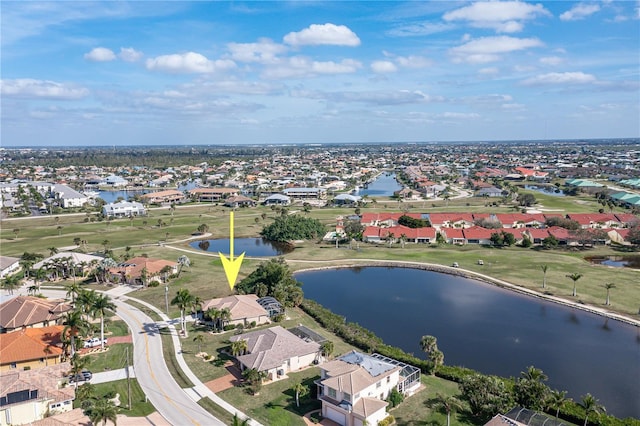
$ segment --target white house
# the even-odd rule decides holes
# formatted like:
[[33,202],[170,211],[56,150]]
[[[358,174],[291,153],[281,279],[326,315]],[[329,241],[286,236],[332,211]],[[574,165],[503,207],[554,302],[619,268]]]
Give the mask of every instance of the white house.
[[386,407],[388,404],[385,400],[394,388],[405,395],[412,395],[420,387],[420,369],[377,354],[368,354],[352,351],[334,360],[321,365],[321,378],[315,382],[318,386],[318,396],[322,404],[322,416],[330,419],[342,426],[361,426],[365,424],[376,425],[380,421],[387,417]]
[[109,186],[116,187],[122,187],[127,186],[128,182],[127,180],[119,176],[115,175],[111,175],[104,179],[104,184]]
[[109,217],[119,217],[140,216],[145,215],[146,211],[142,203],[136,202],[121,201],[117,203],[110,203],[103,206],[102,212],[104,216]]
[[65,185],[59,184],[54,184],[53,191],[55,195],[55,198],[61,202],[63,208],[81,207],[85,204],[89,202],[89,197]]

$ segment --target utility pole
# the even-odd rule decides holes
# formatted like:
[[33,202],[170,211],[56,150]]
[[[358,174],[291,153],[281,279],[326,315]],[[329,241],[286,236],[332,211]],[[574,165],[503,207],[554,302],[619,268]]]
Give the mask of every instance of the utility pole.
[[132,406],[131,397],[131,387],[129,367],[130,366],[129,357],[129,347],[126,347],[126,367],[125,365],[126,371],[127,384],[128,400],[128,409],[131,410],[131,404]]
[[169,311],[168,296],[169,289],[168,288],[168,282],[165,286],[165,298],[166,314],[169,315]]

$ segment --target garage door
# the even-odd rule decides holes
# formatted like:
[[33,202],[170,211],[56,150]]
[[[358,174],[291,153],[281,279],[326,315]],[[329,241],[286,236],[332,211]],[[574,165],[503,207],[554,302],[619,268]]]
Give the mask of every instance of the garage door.
[[328,419],[332,420],[340,425],[345,425],[346,423],[344,414],[327,406],[325,411],[326,413],[325,417],[330,418]]

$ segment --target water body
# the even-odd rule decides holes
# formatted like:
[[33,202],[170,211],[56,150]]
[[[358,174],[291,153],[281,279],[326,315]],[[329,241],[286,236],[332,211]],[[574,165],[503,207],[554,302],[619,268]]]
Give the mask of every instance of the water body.
[[548,386],[565,391],[576,400],[588,392],[600,400],[611,415],[640,418],[640,328],[516,293],[474,280],[422,270],[398,268],[365,267],[299,273],[295,277],[303,283],[305,297],[316,301],[336,313],[371,330],[387,343],[424,358],[419,346],[421,335],[435,335],[445,356],[445,364],[465,366],[487,374],[518,377],[530,364],[543,370],[549,377]]
[[[104,201],[108,203],[117,202],[118,198],[121,197],[126,201],[132,198],[136,195],[142,195],[153,191],[149,189],[142,190],[134,190],[102,191],[98,191],[99,195]],[[196,187],[196,181],[187,181],[186,183],[177,187],[177,190],[182,191],[186,191],[192,189]]]
[[395,174],[381,173],[374,181],[367,185],[367,187],[359,189],[355,194],[361,196],[367,195],[370,196],[393,196],[394,192],[402,189],[402,186],[397,182]]
[[[288,244],[270,241],[260,238],[234,238],[234,256],[239,255],[245,251],[245,256],[279,256],[293,251],[293,247]],[[194,241],[189,244],[192,248],[216,253],[220,252],[228,256],[230,250],[229,239],[211,239],[207,240]]]
[[614,256],[592,257],[585,258],[592,263],[599,264],[607,266],[616,267],[624,267],[636,269],[640,269],[640,256],[636,255],[632,255],[628,256]]
[[533,190],[542,193],[553,196],[564,197],[565,195],[563,191],[553,186],[545,186],[529,185],[525,185],[525,189]]

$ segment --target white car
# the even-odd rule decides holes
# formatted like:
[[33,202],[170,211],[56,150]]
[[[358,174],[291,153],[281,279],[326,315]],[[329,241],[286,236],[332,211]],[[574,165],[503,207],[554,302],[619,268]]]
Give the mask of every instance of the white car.
[[[84,348],[92,348],[96,347],[101,346],[101,342],[100,338],[96,337],[88,339],[84,342]],[[107,342],[107,338],[104,339],[104,343],[106,346]]]

